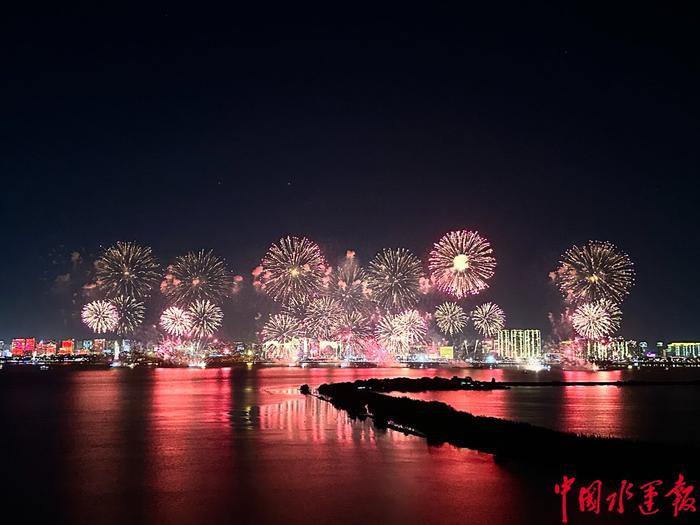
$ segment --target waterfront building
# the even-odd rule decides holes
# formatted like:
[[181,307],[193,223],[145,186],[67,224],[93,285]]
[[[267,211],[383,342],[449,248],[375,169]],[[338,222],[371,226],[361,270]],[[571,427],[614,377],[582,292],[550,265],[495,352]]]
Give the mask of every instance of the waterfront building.
[[11,355],[15,357],[20,357],[28,355],[32,355],[36,349],[36,342],[34,338],[17,338],[12,340],[11,347]]
[[75,342],[72,338],[68,340],[62,340],[60,347],[57,354],[64,355],[72,355],[75,350]]
[[57,346],[55,341],[47,341],[41,340],[36,346],[36,352],[38,356],[54,355],[57,351]]
[[666,356],[671,357],[687,358],[694,357],[700,357],[700,342],[673,342],[668,344]]
[[542,358],[542,353],[541,334],[539,329],[505,329],[499,331],[497,342],[497,350],[501,358],[510,359],[521,359]]
[[93,340],[79,340],[76,344],[76,352],[79,354],[88,354],[92,353],[93,345]]
[[93,351],[97,353],[104,353],[106,348],[106,340],[104,339],[95,339],[93,345]]
[[640,341],[639,344],[640,351],[642,355],[642,356],[646,356],[649,357],[654,355],[652,351],[651,353],[649,350],[647,341]]
[[454,347],[452,346],[440,346],[438,350],[439,350],[439,357],[443,359],[447,359],[450,360],[454,359]]
[[637,345],[636,341],[626,340],[622,337],[616,337],[600,340],[587,340],[586,345],[585,357],[589,361],[626,361],[636,357],[635,352]]
[[666,355],[666,351],[665,346],[663,341],[657,341],[655,345],[655,348],[656,356],[664,356]]

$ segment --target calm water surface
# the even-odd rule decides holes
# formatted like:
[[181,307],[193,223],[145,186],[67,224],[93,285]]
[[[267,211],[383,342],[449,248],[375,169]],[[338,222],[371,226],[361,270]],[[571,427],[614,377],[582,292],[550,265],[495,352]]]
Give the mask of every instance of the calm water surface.
[[[192,524],[197,523],[470,523],[475,524],[560,523],[558,502],[552,492],[556,476],[498,465],[490,455],[449,447],[430,447],[421,439],[391,431],[375,431],[369,423],[352,422],[325,402],[298,394],[299,385],[377,377],[465,374],[454,370],[257,368],[253,369],[178,369],[83,371],[59,370],[6,370],[0,371],[0,443],[4,452],[0,477],[5,507],[16,507],[26,519],[37,517],[53,523],[127,524],[136,523]],[[419,394],[423,398],[438,399],[474,413],[522,420],[564,430],[648,438],[699,441],[694,423],[699,413],[698,390],[686,387],[623,389],[608,387],[541,388],[491,392],[456,392]],[[466,373],[478,379],[520,380],[561,379],[561,374],[471,370]],[[625,379],[629,373],[613,372],[604,374],[570,373],[566,378],[580,380]],[[620,523],[601,516],[589,523]]]

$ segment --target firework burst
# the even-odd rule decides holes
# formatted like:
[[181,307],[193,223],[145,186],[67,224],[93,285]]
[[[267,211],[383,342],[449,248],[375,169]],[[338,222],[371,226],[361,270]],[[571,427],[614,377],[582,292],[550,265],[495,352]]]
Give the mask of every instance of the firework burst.
[[622,314],[618,306],[614,303],[606,299],[582,304],[577,307],[572,316],[572,323],[574,328],[578,334],[588,339],[596,339],[611,335],[619,328]]
[[343,311],[337,324],[335,336],[345,344],[359,343],[372,337],[373,333],[373,329],[371,319],[358,310],[351,311]]
[[224,261],[210,251],[202,250],[196,253],[191,252],[177,258],[171,266],[165,280],[161,286],[162,291],[167,295],[172,303],[182,306],[188,305],[194,301],[209,301],[215,303],[219,303],[231,294],[235,284],[233,276],[227,271]]
[[496,304],[488,302],[476,307],[471,313],[471,316],[474,327],[481,336],[485,338],[491,338],[497,335],[500,330],[502,330],[505,324],[505,315],[502,309]]
[[362,310],[366,305],[368,288],[366,275],[356,258],[354,252],[348,251],[345,258],[338,266],[333,276],[331,294],[346,310]]
[[119,321],[119,313],[116,308],[110,301],[98,300],[89,303],[83,307],[81,315],[83,322],[96,333],[100,334],[110,332],[116,329]]
[[129,296],[120,295],[111,301],[117,309],[118,315],[118,321],[116,329],[118,335],[123,336],[131,334],[142,324],[144,319],[145,307],[144,303]]
[[305,320],[305,324],[308,332],[311,336],[321,340],[330,340],[336,333],[343,311],[341,305],[334,299],[328,296],[324,296],[310,301]]
[[376,333],[378,342],[383,345],[386,349],[395,355],[400,355],[405,356],[413,346],[425,343],[427,331],[427,325],[424,319],[417,310],[408,310],[399,314],[393,315],[388,315],[380,319],[377,324]]
[[286,237],[271,246],[263,258],[259,267],[254,270],[255,284],[276,301],[286,304],[291,302],[302,303],[308,302],[323,288],[329,269],[318,245],[307,238]]
[[369,265],[367,272],[371,298],[381,307],[391,311],[400,310],[413,307],[417,304],[420,291],[420,279],[422,275],[422,265],[419,259],[406,249],[400,248],[398,249],[385,249],[376,255]]
[[447,233],[435,245],[429,256],[429,268],[436,286],[440,290],[459,299],[467,296],[476,294],[488,287],[487,280],[493,276],[496,264],[489,242],[474,231],[460,230]]
[[220,307],[208,300],[196,300],[189,306],[188,311],[191,321],[191,335],[195,338],[204,338],[210,336],[220,327],[223,317],[223,313]]
[[113,298],[121,296],[128,296],[138,299],[147,297],[160,279],[159,274],[159,266],[152,252],[151,248],[142,246],[129,242],[118,242],[114,245],[105,250],[95,264],[98,288],[109,298]]
[[574,303],[599,301],[604,299],[619,304],[629,292],[634,282],[634,271],[633,264],[628,256],[611,243],[599,241],[589,241],[584,247],[574,246],[564,254],[560,266],[553,276],[564,296]]
[[437,307],[435,311],[434,317],[439,329],[446,335],[454,335],[462,332],[466,326],[468,318],[462,307],[452,302],[445,302]]
[[300,339],[303,335],[303,329],[301,321],[294,317],[284,314],[277,314],[270,317],[264,326],[261,332],[261,338],[265,344],[282,345],[287,344],[295,340]]
[[186,335],[191,331],[192,325],[192,321],[190,313],[186,310],[175,306],[166,309],[162,314],[160,320],[161,327],[169,334],[177,337]]

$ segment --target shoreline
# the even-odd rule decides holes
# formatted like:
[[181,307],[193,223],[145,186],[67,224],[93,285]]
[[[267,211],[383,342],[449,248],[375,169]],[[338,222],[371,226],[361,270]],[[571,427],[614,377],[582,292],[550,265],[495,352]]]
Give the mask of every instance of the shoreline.
[[[510,461],[556,469],[566,468],[568,472],[594,472],[598,474],[622,474],[654,472],[657,476],[660,472],[672,474],[680,472],[697,474],[700,470],[700,448],[696,445],[670,445],[662,443],[562,432],[521,422],[475,415],[457,410],[444,403],[392,396],[382,393],[394,390],[374,391],[363,380],[352,383],[328,383],[319,386],[317,390],[320,399],[347,413],[351,419],[371,419],[377,429],[391,429],[425,438],[429,445],[441,445],[445,443],[461,448],[466,448],[490,454],[501,463]],[[462,390],[481,390],[492,383],[479,384],[475,381],[475,389],[463,385]],[[302,385],[301,392],[307,395],[313,395],[307,385]],[[413,391],[417,393],[421,381],[429,378],[403,381],[417,381]]]

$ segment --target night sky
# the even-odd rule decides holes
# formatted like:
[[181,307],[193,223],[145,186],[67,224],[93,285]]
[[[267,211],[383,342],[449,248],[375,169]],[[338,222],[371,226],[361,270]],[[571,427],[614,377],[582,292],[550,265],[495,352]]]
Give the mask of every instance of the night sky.
[[548,312],[560,311],[561,299],[548,278],[566,247],[592,239],[611,240],[630,255],[637,268],[636,284],[623,306],[622,336],[652,340],[700,340],[698,213],[700,69],[697,17],[681,2],[650,10],[637,6],[618,13],[586,6],[565,11],[498,6],[495,12],[381,10],[352,4],[336,11],[280,11],[268,3],[263,11],[182,10],[163,6],[134,10],[56,12],[30,17],[5,16],[1,22],[0,227],[0,340],[22,335],[49,338],[89,335],[79,323],[80,291],[95,254],[118,239],[149,244],[163,263],[191,249],[211,248],[245,279],[243,290],[226,305],[225,336],[248,339],[255,330],[254,315],[270,306],[252,290],[250,274],[270,244],[286,234],[307,235],[319,243],[332,264],[352,248],[365,263],[382,247],[407,247],[425,260],[433,242],[450,229],[475,229],[490,239],[499,264],[490,289],[467,305],[493,299],[507,311],[509,327],[537,327],[549,333]]

